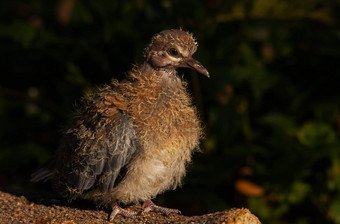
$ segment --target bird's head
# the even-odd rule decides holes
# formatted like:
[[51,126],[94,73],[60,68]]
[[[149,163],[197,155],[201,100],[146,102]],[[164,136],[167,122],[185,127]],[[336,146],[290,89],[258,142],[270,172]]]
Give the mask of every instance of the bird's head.
[[144,57],[147,63],[149,63],[153,68],[157,70],[164,69],[174,69],[182,67],[191,68],[204,75],[209,77],[209,73],[199,62],[191,57],[196,52],[197,48],[197,44],[195,40],[191,34],[182,30],[166,30],[161,32],[154,35],[151,42],[145,50]]

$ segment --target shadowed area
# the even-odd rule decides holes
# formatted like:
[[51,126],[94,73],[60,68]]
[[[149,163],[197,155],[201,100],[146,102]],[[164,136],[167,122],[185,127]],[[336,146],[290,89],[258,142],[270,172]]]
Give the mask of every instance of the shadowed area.
[[[172,1],[164,0],[155,2],[130,0],[117,2],[111,0],[95,1],[55,0],[49,1],[35,0],[29,1],[13,0],[0,2],[0,186],[12,189],[40,191],[52,191],[49,182],[36,184],[30,182],[30,175],[53,156],[60,145],[63,132],[81,104],[81,98],[113,78],[121,81],[134,66],[142,63],[146,45],[154,34],[164,30],[181,28],[192,33],[199,44],[195,57],[209,72],[210,78],[198,74],[199,67],[196,63],[196,71],[181,67],[179,74],[187,83],[187,88],[204,126],[205,139],[200,142],[200,152],[195,152],[183,182],[183,187],[158,196],[154,201],[158,205],[180,209],[184,215],[197,215],[239,207],[246,207],[264,223],[296,223],[327,224],[340,222],[340,137],[340,90],[340,44],[340,2],[319,0],[302,1],[278,0],[239,0],[235,1],[203,0]],[[94,178],[79,176],[74,178],[74,184],[86,188],[92,185]],[[105,190],[113,184],[115,174],[103,181]],[[94,170],[102,170],[102,163],[93,162]]]

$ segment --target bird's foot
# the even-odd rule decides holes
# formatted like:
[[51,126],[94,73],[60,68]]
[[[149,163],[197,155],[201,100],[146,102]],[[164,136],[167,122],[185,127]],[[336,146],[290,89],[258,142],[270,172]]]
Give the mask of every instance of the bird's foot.
[[180,210],[176,209],[169,208],[163,207],[156,205],[150,200],[146,200],[143,204],[142,206],[143,212],[151,212],[149,211],[159,212],[163,214],[168,216],[169,214],[173,213],[180,214],[181,212]]
[[112,211],[109,217],[109,221],[111,221],[115,218],[116,214],[117,216],[118,214],[123,216],[124,217],[134,218],[138,217],[137,213],[136,212],[127,210],[122,208],[117,204],[115,204],[112,209]]

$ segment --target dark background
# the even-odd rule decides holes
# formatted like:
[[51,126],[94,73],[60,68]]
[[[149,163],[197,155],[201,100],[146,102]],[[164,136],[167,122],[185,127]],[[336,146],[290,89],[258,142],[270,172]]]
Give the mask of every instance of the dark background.
[[183,188],[161,195],[156,199],[157,203],[180,209],[187,215],[218,211],[235,207],[247,207],[265,223],[340,223],[340,61],[340,2],[331,0],[294,1],[290,0],[249,0],[161,1],[65,0],[52,1],[34,0],[28,1],[4,0],[0,2],[0,186],[16,189],[35,190],[50,190],[49,184],[33,184],[29,182],[30,174],[53,154],[60,141],[62,128],[72,116],[77,101],[94,86],[109,82],[111,78],[122,79],[133,64],[141,62],[144,47],[148,44],[153,34],[165,29],[181,27],[193,33],[200,45],[195,56],[211,73],[210,79],[188,70],[183,70],[205,125],[206,137],[201,146],[202,153],[196,153],[188,171]]

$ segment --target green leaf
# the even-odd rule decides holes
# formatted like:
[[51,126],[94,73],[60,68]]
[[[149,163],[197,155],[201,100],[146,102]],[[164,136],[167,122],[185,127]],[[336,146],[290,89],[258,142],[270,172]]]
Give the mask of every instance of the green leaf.
[[335,222],[333,223],[340,223],[340,201],[339,197],[338,197],[334,199],[330,206],[329,214],[328,214],[330,218]]
[[20,21],[16,21],[9,25],[1,25],[0,28],[0,36],[6,36],[20,43],[26,48],[28,48],[31,44],[36,35],[36,28],[33,27],[26,23]]
[[275,130],[282,131],[286,132],[295,127],[294,121],[293,121],[292,117],[290,117],[284,114],[276,112],[266,114],[266,115],[260,119],[261,123],[265,125],[270,127]]
[[336,139],[336,135],[330,125],[322,123],[310,122],[305,124],[304,124],[297,134],[297,137],[301,144],[302,144],[309,147],[316,147],[333,143]]

